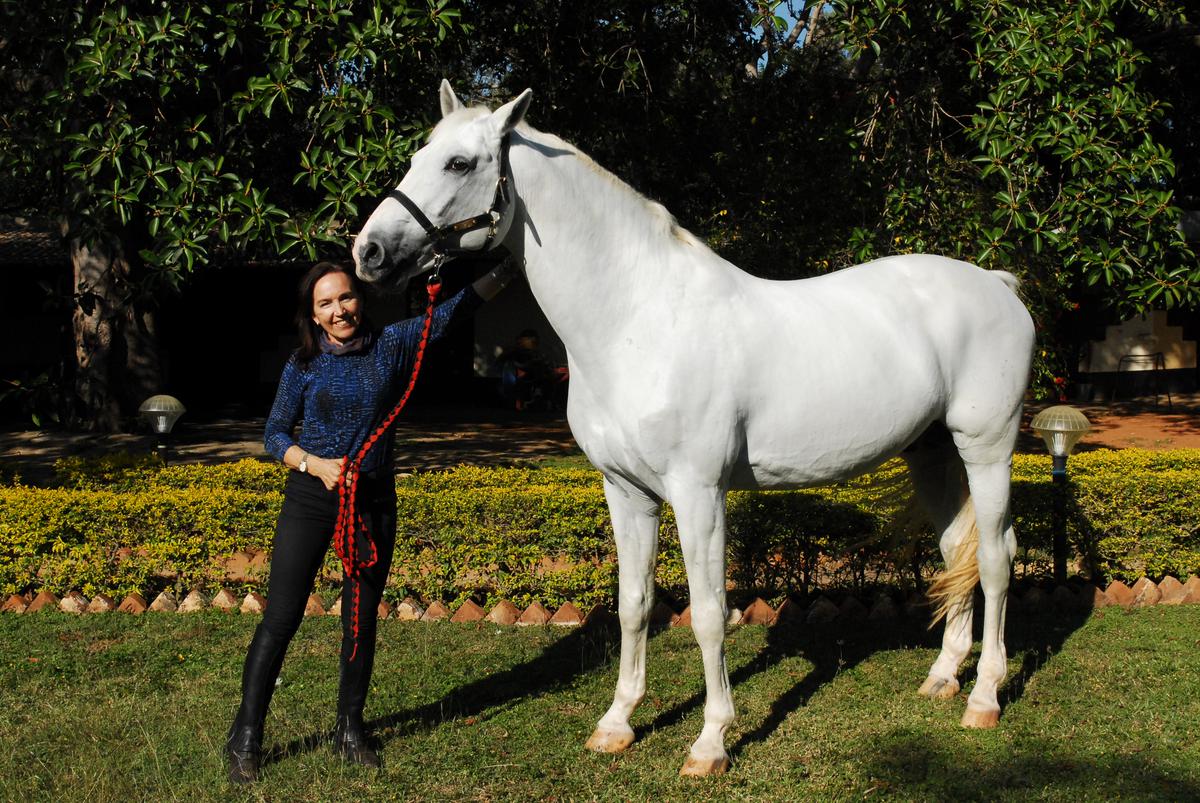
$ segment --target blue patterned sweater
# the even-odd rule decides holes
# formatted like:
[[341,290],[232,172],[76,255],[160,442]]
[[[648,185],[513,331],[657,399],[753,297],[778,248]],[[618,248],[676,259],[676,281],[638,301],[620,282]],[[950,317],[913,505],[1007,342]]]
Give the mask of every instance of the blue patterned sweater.
[[[265,427],[266,451],[280,461],[290,446],[298,444],[306,453],[325,458],[353,457],[398,400],[408,382],[421,334],[423,315],[391,324],[361,350],[341,355],[321,353],[304,368],[299,367],[294,354],[285,365],[277,394]],[[454,325],[472,315],[483,302],[470,286],[435,308],[429,342],[436,342]],[[394,439],[390,435],[367,455],[361,468],[363,472],[391,466]],[[294,439],[294,430],[303,421],[298,441]]]

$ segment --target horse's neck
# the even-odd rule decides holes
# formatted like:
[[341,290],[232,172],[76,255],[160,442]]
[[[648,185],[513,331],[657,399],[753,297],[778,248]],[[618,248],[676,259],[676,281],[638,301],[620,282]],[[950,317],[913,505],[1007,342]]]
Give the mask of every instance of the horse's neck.
[[516,190],[525,208],[519,238],[530,286],[540,306],[576,361],[585,360],[612,340],[621,329],[644,312],[650,297],[662,304],[673,280],[682,243],[665,234],[667,215],[602,170],[554,137],[544,140],[539,133],[536,145],[523,139],[516,141],[510,155]]

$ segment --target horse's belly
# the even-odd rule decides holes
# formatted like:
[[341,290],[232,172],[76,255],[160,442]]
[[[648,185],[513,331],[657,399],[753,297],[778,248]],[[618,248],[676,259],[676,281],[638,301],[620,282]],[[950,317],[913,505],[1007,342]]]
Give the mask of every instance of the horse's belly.
[[902,414],[893,411],[864,409],[856,415],[803,420],[798,418],[772,426],[761,422],[747,427],[745,448],[730,473],[732,487],[749,490],[811,487],[850,478],[870,470],[898,454],[921,435],[935,417],[935,411],[914,409]]

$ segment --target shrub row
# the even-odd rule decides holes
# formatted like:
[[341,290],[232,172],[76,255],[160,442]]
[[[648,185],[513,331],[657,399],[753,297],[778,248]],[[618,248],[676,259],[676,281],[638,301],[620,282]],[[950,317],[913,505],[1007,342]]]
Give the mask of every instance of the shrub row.
[[[8,594],[33,588],[119,595],[170,585],[178,591],[219,585],[223,559],[239,551],[269,549],[287,470],[277,465],[248,460],[216,466],[161,466],[144,459],[118,457],[97,461],[70,460],[59,464],[59,488],[33,488],[17,485],[0,488],[0,592]],[[390,594],[457,603],[471,595],[489,603],[505,597],[522,606],[536,598],[549,605],[611,601],[616,587],[615,551],[598,473],[576,468],[462,468],[398,480],[399,531]],[[911,555],[892,548],[901,520],[903,470],[898,461],[853,481],[807,491],[730,494],[727,516],[732,577],[740,590],[770,596],[809,593],[815,586],[862,588],[879,583],[905,583],[934,566],[934,539],[922,537]],[[1200,450],[1161,452],[1128,450],[1085,453],[1072,458],[1067,525],[1070,540],[1088,571],[1100,578],[1134,580],[1142,576],[1187,575],[1200,571]],[[1013,511],[1019,540],[1018,573],[1036,575],[1048,572],[1053,500],[1048,457],[1018,455],[1014,462]],[[686,580],[670,507],[664,511],[656,581],[670,595],[686,598]],[[325,568],[335,577],[338,564],[331,551]]]

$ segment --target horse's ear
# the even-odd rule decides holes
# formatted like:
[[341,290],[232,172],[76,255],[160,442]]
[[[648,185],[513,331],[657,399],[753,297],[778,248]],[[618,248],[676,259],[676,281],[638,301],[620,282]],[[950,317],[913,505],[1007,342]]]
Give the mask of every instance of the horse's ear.
[[442,116],[445,117],[463,108],[463,105],[454,92],[448,80],[443,79],[440,86],[440,101]]
[[532,89],[526,89],[515,99],[495,110],[492,114],[492,121],[500,136],[504,136],[518,125],[523,119],[532,99]]

